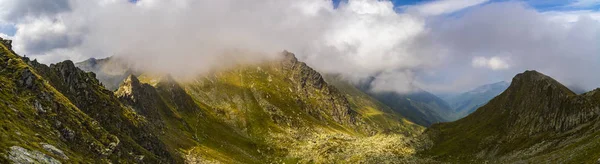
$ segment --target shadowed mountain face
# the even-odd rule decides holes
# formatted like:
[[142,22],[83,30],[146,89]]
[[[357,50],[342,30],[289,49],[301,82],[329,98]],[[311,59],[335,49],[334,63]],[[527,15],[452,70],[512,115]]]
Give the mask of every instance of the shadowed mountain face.
[[423,153],[445,161],[473,161],[483,160],[510,162],[514,162],[523,160],[528,161],[545,162],[595,162],[600,156],[600,143],[591,141],[600,136],[597,132],[600,125],[598,119],[600,112],[600,101],[594,91],[581,95],[577,95],[564,86],[553,79],[536,71],[527,71],[514,77],[511,85],[501,94],[493,99],[470,115],[455,122],[438,124],[433,125],[426,133],[433,141],[432,147]]
[[484,85],[467,92],[445,98],[445,100],[451,107],[454,111],[454,115],[452,116],[451,121],[453,121],[464,117],[473,112],[478,108],[486,104],[487,102],[501,93],[506,89],[507,89],[510,84],[504,81],[496,83]]

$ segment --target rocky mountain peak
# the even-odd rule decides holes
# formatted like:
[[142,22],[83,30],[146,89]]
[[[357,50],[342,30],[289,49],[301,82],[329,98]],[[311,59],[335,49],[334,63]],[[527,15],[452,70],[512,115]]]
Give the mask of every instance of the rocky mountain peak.
[[134,93],[133,93],[136,88],[141,88],[141,84],[139,80],[136,76],[132,75],[129,75],[123,82],[115,93],[117,96],[118,97],[127,97],[131,99],[133,99]]
[[9,49],[12,49],[12,40],[4,39],[0,37],[0,43],[4,45]]
[[545,94],[552,94],[556,96],[572,96],[576,94],[560,83],[552,78],[534,70],[529,70],[522,73],[516,75],[513,79],[512,83],[507,90],[515,92],[522,92],[516,94],[533,94],[545,92]]
[[[467,117],[454,122],[434,125],[428,133],[435,138],[434,142],[439,145],[433,147],[432,153],[454,158],[459,155],[464,155],[479,158],[492,158],[509,154],[519,154],[523,151],[539,152],[558,149],[558,146],[544,147],[538,145],[557,145],[565,140],[564,136],[590,127],[590,122],[596,121],[600,113],[600,104],[592,98],[577,95],[563,85],[552,78],[536,71],[526,71],[515,76],[509,88]],[[468,149],[462,145],[474,145]]]
[[299,61],[298,60],[295,55],[295,54],[292,53],[286,50],[285,49],[282,53],[282,54],[284,58],[283,62],[284,61],[289,62],[291,63],[295,63]]
[[[317,107],[311,107],[315,109],[327,109],[328,114],[332,116],[335,121],[343,124],[347,124],[351,125],[356,124],[356,120],[357,112],[351,109],[347,99],[334,87],[327,84],[321,74],[304,63],[298,60],[292,52],[285,51],[281,54],[285,57],[281,62],[281,68],[291,82],[296,85],[296,88],[304,100],[316,99],[314,95],[309,95],[312,93],[322,93],[328,97],[321,97],[323,102],[328,102]],[[309,111],[309,113],[317,113],[314,111]]]

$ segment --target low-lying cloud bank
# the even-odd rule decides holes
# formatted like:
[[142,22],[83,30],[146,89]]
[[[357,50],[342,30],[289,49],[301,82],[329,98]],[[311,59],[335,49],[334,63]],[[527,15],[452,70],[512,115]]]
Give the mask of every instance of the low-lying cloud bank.
[[369,81],[374,91],[394,91],[404,93],[414,91],[417,87],[436,92],[452,92],[466,90],[477,85],[510,79],[513,75],[526,69],[536,69],[555,77],[568,84],[580,86],[586,89],[600,87],[600,79],[595,70],[600,70],[600,26],[598,14],[594,11],[568,12],[540,12],[520,2],[489,2],[485,0],[437,1],[409,6],[395,7],[390,1],[368,0],[349,0],[335,7],[331,1],[323,0],[294,1],[290,0],[259,0],[253,1],[215,0],[141,0],[135,3],[124,0],[100,0],[91,2],[80,0],[24,0],[16,2],[9,0],[0,0],[0,24],[14,25],[18,31],[13,35],[15,51],[47,63],[69,59],[78,61],[93,57],[105,57],[113,55],[121,55],[137,62],[141,67],[170,72],[198,73],[243,62],[255,62],[275,58],[277,53],[285,49],[295,53],[302,60],[324,73],[340,74],[354,82]]

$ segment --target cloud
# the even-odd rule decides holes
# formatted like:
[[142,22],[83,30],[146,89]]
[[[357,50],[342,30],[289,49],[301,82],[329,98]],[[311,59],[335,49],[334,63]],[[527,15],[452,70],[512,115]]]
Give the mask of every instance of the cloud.
[[[534,69],[547,74],[568,85],[577,85],[589,90],[600,86],[600,76],[593,76],[591,71],[600,69],[598,54],[600,53],[600,22],[590,17],[584,16],[578,17],[574,20],[562,21],[545,13],[537,11],[523,3],[515,2],[505,2],[503,3],[491,3],[466,11],[462,16],[438,20],[431,23],[431,37],[445,50],[447,59],[442,66],[428,71],[436,73],[422,78],[429,78],[426,83],[421,84],[426,88],[434,88],[439,92],[450,92],[458,90],[466,90],[475,86],[501,80],[509,81],[516,74],[528,69]],[[466,61],[472,62],[467,66],[485,66],[491,70],[474,69],[464,66]],[[429,77],[431,76],[438,76],[441,78]],[[466,81],[462,79],[470,79]]]
[[504,70],[509,68],[510,66],[507,61],[508,59],[496,56],[489,58],[479,56],[475,56],[472,61],[472,65],[477,68],[488,68],[494,70]]
[[566,23],[564,22],[572,23],[576,22],[581,18],[589,18],[600,21],[600,12],[591,10],[576,10],[574,11],[559,11],[561,12],[554,11],[544,12],[543,15],[548,16],[550,20],[555,21],[561,23]]
[[404,8],[410,10],[408,11],[413,11],[426,16],[446,14],[451,13],[470,7],[482,4],[489,1],[490,0],[441,0],[437,1],[434,1],[414,6],[409,6]]
[[21,20],[25,17],[42,17],[56,14],[62,12],[69,11],[70,9],[68,0],[17,0],[19,1],[11,0],[0,0],[0,22],[4,21],[17,22]]
[[[17,31],[14,38],[15,50],[21,54],[36,58],[41,62],[52,63],[68,59],[79,61],[91,57],[99,58],[115,55],[123,56],[142,68],[173,73],[196,74],[244,63],[251,63],[276,58],[278,53],[285,49],[295,53],[302,60],[323,73],[339,74],[351,81],[358,83],[368,81],[374,91],[392,91],[407,93],[419,88],[436,92],[456,92],[470,89],[477,85],[506,80],[526,69],[536,69],[555,77],[560,81],[589,88],[596,87],[600,84],[600,77],[591,75],[590,70],[599,70],[600,27],[596,11],[566,11],[540,12],[521,2],[489,2],[485,0],[461,1],[436,1],[410,6],[401,7],[404,11],[397,11],[390,1],[368,0],[350,0],[334,8],[332,1],[312,0],[301,1],[285,0],[265,0],[247,1],[225,0],[216,1],[210,0],[144,0],[133,3],[123,0],[86,1],[82,0],[45,1],[34,4],[34,0],[12,2],[0,16],[1,21],[15,25]],[[0,0],[0,4],[9,2]],[[450,14],[459,11],[456,15]]]
[[2,33],[0,33],[0,38],[11,40],[14,38],[6,34]]
[[[233,65],[242,62],[256,62],[276,57],[276,53],[286,49],[296,53],[298,57],[324,73],[341,74],[355,82],[376,76],[385,72],[386,79],[394,75],[411,80],[405,73],[431,64],[436,57],[436,53],[429,53],[418,47],[420,42],[428,42],[423,36],[427,33],[424,19],[419,16],[395,12],[393,4],[389,1],[367,0],[350,0],[334,9],[332,1],[315,1],[267,0],[242,2],[230,0],[216,1],[203,0],[199,1],[186,0],[170,1],[146,0],[133,3],[109,0],[92,2],[73,0],[68,3],[69,11],[51,12],[39,17],[25,16],[17,21],[16,51],[47,63],[57,62],[65,59],[80,60],[91,57],[104,57],[114,55],[122,55],[135,62],[140,67],[153,70],[180,73],[199,73]],[[387,90],[403,92],[407,90],[400,87],[392,87]],[[388,87],[378,87],[382,90]]]
[[586,7],[593,7],[597,5],[600,5],[600,0],[576,0],[576,1],[566,6],[571,7],[579,7],[577,8]]
[[407,71],[400,72],[396,71],[392,72],[384,72],[376,76],[370,83],[371,91],[378,92],[387,92],[408,93],[415,92],[420,90],[414,82],[414,75],[412,71],[406,70]]

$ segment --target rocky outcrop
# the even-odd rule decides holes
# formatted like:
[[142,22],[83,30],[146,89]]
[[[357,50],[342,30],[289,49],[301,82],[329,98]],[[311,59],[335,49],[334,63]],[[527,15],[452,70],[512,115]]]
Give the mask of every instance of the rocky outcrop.
[[0,38],[0,44],[3,44],[5,46],[10,50],[12,49],[12,40],[8,40],[6,39]]
[[[48,66],[23,58],[28,63],[45,79],[55,88],[64,95],[76,106],[88,115],[96,120],[106,129],[110,132],[117,135],[120,144],[107,151],[102,152],[109,155],[113,154],[121,158],[134,160],[140,156],[145,156],[142,161],[151,162],[156,162],[160,161],[164,162],[177,160],[169,152],[164,143],[162,143],[158,137],[158,132],[154,130],[152,125],[135,115],[128,114],[130,109],[127,109],[111,91],[105,89],[99,81],[95,78],[95,74],[91,72],[85,72],[76,67],[72,61],[65,61]],[[118,153],[112,153],[114,149]]]
[[8,158],[11,162],[16,163],[38,163],[57,164],[61,164],[61,162],[52,157],[41,152],[36,150],[29,150],[19,146],[14,146],[10,147]]
[[119,88],[115,93],[119,100],[125,104],[131,106],[135,111],[137,113],[151,120],[150,123],[156,124],[160,126],[161,122],[160,117],[159,110],[166,109],[169,107],[163,103],[159,95],[153,86],[146,84],[140,83],[139,79],[133,75],[129,75],[124,81]]
[[52,145],[44,143],[39,143],[42,145],[43,149],[44,149],[49,152],[58,157],[62,158],[64,160],[68,160],[69,158],[63,151],[59,149]]
[[[281,62],[282,69],[287,76],[296,86],[300,98],[300,102],[309,102],[313,101],[324,102],[319,104],[307,104],[305,108],[308,113],[318,118],[323,117],[318,114],[322,111],[333,117],[336,122],[349,125],[353,125],[357,123],[356,119],[357,115],[356,111],[352,110],[347,99],[334,87],[326,83],[321,74],[309,67],[303,62],[298,61],[294,54],[284,51],[283,54],[284,58]],[[323,95],[316,95],[321,94]]]

